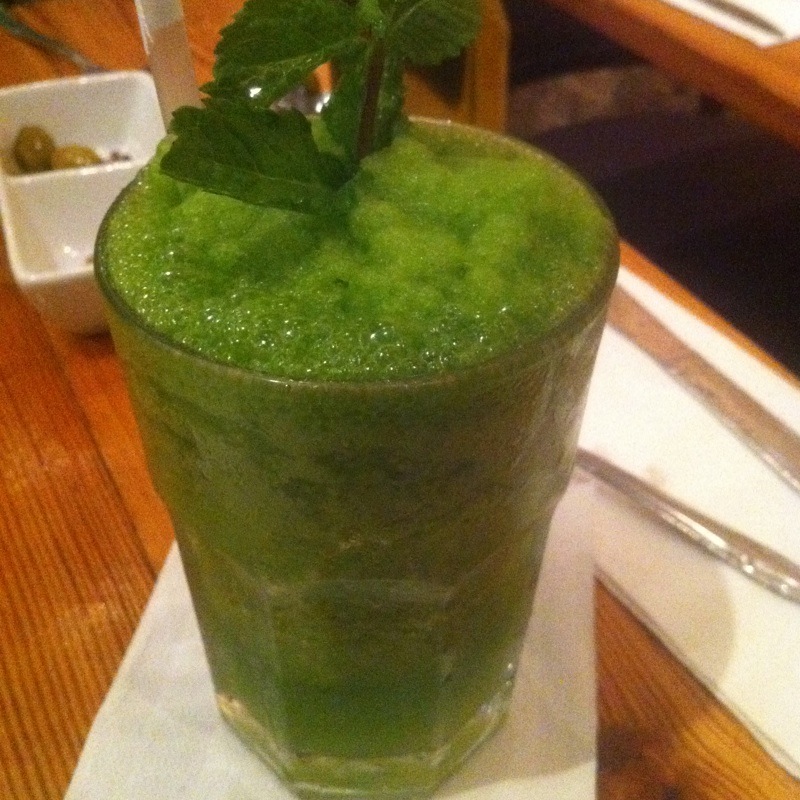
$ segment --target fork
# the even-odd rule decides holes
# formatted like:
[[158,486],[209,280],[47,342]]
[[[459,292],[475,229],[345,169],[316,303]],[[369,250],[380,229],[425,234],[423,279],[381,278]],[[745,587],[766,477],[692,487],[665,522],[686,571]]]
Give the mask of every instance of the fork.
[[10,12],[0,5],[0,26],[17,38],[53,53],[68,60],[76,66],[84,73],[94,73],[105,72],[106,70],[63,42],[38,32],[13,16]]

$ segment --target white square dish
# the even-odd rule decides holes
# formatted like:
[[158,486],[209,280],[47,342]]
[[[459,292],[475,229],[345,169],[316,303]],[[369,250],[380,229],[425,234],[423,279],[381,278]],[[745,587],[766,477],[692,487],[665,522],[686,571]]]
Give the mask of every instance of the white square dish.
[[[98,226],[112,201],[154,152],[164,130],[152,77],[144,71],[125,71],[58,79],[0,89],[0,215],[12,274],[18,286],[46,319],[74,333],[95,333],[106,327],[102,301],[94,279],[92,257]],[[13,143],[21,126],[35,125],[45,129],[58,146],[77,144],[92,147],[101,159],[100,165],[22,174],[12,158]]]

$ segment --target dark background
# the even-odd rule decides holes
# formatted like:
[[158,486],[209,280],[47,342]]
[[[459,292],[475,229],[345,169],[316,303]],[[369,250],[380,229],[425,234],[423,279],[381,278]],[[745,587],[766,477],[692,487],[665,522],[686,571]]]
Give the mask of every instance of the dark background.
[[[800,152],[705,97],[693,97],[691,87],[669,86],[670,80],[590,29],[536,0],[505,0],[512,34],[510,74],[512,94],[509,129],[562,158],[590,181],[612,209],[623,237],[739,328],[794,373],[800,376]],[[542,112],[530,98],[540,97],[543,86],[549,103],[573,108],[575,120],[536,127]]]

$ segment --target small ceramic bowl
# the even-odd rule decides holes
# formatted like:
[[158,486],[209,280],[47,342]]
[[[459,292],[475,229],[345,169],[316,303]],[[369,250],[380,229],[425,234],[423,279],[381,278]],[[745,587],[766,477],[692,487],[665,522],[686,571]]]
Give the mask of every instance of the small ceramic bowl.
[[[0,214],[11,270],[16,283],[46,320],[75,333],[95,333],[106,327],[102,301],[94,280],[92,257],[98,226],[112,201],[154,152],[165,131],[152,78],[147,72],[125,71],[52,80],[0,89]],[[13,157],[13,144],[21,126],[42,126],[59,146],[78,144],[91,147],[101,159],[100,165],[22,174]]]

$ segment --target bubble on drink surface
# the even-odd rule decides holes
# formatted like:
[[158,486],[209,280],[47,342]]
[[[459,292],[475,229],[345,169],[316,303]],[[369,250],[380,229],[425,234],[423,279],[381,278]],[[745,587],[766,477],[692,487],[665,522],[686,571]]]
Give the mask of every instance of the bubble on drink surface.
[[481,361],[510,348],[522,338],[546,332],[581,304],[603,270],[613,231],[582,185],[556,168],[541,168],[536,159],[513,151],[483,158],[485,148],[461,141],[455,148],[414,128],[390,147],[367,158],[352,187],[358,202],[348,216],[329,219],[259,207],[180,184],[159,172],[157,162],[147,169],[115,215],[105,245],[115,264],[114,283],[147,323],[169,337],[212,357],[289,378],[348,379],[414,377]]

